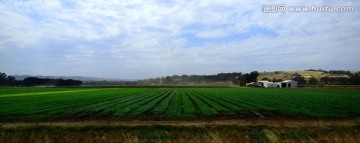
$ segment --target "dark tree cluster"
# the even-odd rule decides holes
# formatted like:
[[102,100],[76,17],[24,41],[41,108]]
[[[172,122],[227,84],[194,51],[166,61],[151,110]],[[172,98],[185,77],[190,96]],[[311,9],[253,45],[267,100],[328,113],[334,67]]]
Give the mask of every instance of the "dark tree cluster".
[[349,81],[350,79],[346,77],[323,77],[321,78],[320,79],[320,83],[324,85],[349,85],[350,83]]
[[88,81],[86,82],[85,82],[81,85],[90,86],[104,86],[102,85],[111,86],[134,86],[138,85],[138,82],[136,81]]
[[258,78],[259,74],[257,71],[252,71],[254,72],[244,74],[243,77],[245,78],[244,82],[246,83],[253,82],[257,81],[257,76]]
[[46,85],[55,85],[55,79],[51,79],[47,78],[44,79],[35,77],[28,77],[24,79],[23,82],[24,86],[31,86]]
[[313,71],[324,72],[328,72],[326,70],[318,69],[309,69],[304,71]]
[[310,77],[308,81],[308,85],[318,85],[318,79],[316,77],[312,76],[313,77]]
[[63,79],[56,79],[55,82],[56,84],[54,85],[59,86],[80,86],[82,83],[82,81],[70,79],[65,80]]
[[360,72],[356,72],[358,73],[352,74],[349,78],[349,83],[353,85],[360,85]]
[[307,83],[304,77],[302,76],[298,73],[294,73],[292,76],[292,80],[299,82],[298,83],[298,85],[305,85]]
[[320,79],[320,83],[322,84],[329,85],[360,85],[360,72],[357,72],[353,74],[351,73],[350,72],[349,77],[323,77]]
[[0,71],[0,86],[80,86],[82,83],[82,81],[70,79],[65,80],[63,79],[54,79],[44,78],[32,77],[28,77],[23,80],[16,80],[15,77],[11,76],[7,76],[5,73],[1,73]]
[[1,73],[0,71],[0,86],[12,86],[16,85],[16,81],[17,82],[15,79],[15,77],[11,76],[7,76],[6,73]]
[[332,74],[336,73],[338,74],[342,74],[346,73],[349,77],[321,77],[323,78],[310,77],[306,82],[305,78],[300,75],[301,74],[296,73],[292,75],[292,80],[298,81],[299,85],[360,85],[360,72],[354,73],[354,74],[347,71],[337,71],[332,73]]
[[165,77],[148,79],[140,81],[143,84],[155,84],[174,85],[178,85],[191,83],[196,85],[199,84],[219,82],[226,82],[230,81],[234,83],[234,84],[238,84],[239,82],[239,77],[243,76],[242,75],[242,73],[238,73],[234,72],[235,73],[220,73],[216,75],[184,75],[178,76],[180,75],[167,76]]
[[217,83],[226,82],[230,82],[235,85],[245,85],[245,83],[251,82],[255,82],[260,74],[256,71],[252,71],[254,72],[242,74],[241,72],[225,73],[221,73],[214,75],[180,75],[182,76],[177,75],[169,76],[158,78],[154,78],[138,81],[139,85],[200,85]]
[[329,71],[325,71],[325,73],[335,74],[340,75],[346,75],[350,76],[353,74],[349,71],[339,70],[331,70]]
[[70,79],[65,80],[63,79],[55,79],[43,78],[45,79],[34,77],[27,77],[29,78],[25,78],[23,82],[25,86],[45,86],[49,85],[49,86],[53,85],[58,86],[80,86],[82,83],[82,81]]

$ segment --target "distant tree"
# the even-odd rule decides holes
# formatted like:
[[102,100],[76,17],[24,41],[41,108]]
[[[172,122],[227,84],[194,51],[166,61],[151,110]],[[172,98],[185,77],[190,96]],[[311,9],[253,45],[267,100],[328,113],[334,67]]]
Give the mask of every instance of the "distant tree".
[[351,84],[350,82],[350,78],[344,77],[322,77],[320,80],[322,84],[329,85],[346,85]]
[[244,80],[244,83],[247,83],[251,82],[251,78],[249,73],[245,73],[247,74],[244,74],[242,79]]
[[242,86],[240,85],[245,85],[246,84],[245,75],[246,74],[242,74],[242,75],[238,77],[239,85]]
[[7,76],[6,73],[1,73],[0,71],[0,86],[14,86],[18,83],[17,82],[14,76]]
[[232,83],[236,85],[240,85],[241,83],[241,79],[242,73],[241,72],[237,73],[236,72],[232,73],[232,78],[231,76]]
[[65,79],[57,79],[56,82],[56,84],[54,85],[59,86],[80,86],[82,83],[82,81],[75,80],[71,79],[63,80]]
[[70,79],[65,80],[63,79],[52,79],[46,78],[44,79],[36,77],[26,77],[23,82],[25,86],[32,86],[47,85],[64,86],[80,86],[82,83],[82,81]]
[[344,74],[350,76],[352,75],[350,71],[338,70],[330,70],[329,73],[332,74],[338,74],[336,75]]
[[0,71],[0,86],[2,86],[6,85],[7,79],[7,75],[5,73],[1,73]]
[[298,85],[302,85],[306,84],[306,82],[305,78],[298,73],[294,73],[292,76],[292,80],[294,80],[298,82]]
[[322,77],[320,78],[320,82],[325,85],[326,85],[330,83],[330,78],[326,76],[327,77]]
[[40,85],[41,81],[40,80],[42,79],[35,77],[28,77],[26,78],[25,78],[23,82],[24,82],[25,86],[33,86]]
[[166,76],[165,78],[165,82],[164,80],[165,84],[171,84],[172,82],[172,78],[170,76]]
[[313,75],[312,77],[309,78],[308,83],[310,85],[317,85],[318,83],[317,77],[316,79]]
[[353,85],[360,85],[360,72],[356,72],[358,73],[352,74],[349,78],[349,83]]
[[254,71],[250,73],[250,78],[251,82],[253,82],[257,81],[257,76],[258,78],[259,74],[257,71]]
[[7,76],[6,80],[6,84],[10,86],[15,86],[16,84],[16,80],[14,76]]
[[257,80],[258,75],[259,77],[259,73],[256,71],[252,71],[254,72],[243,74],[241,79],[240,77],[240,81],[242,81],[244,83],[256,82]]

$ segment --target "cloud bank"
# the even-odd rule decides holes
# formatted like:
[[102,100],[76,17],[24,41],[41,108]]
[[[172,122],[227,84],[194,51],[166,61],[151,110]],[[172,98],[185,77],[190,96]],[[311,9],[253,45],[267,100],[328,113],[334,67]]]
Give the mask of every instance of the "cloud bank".
[[[0,71],[10,74],[53,75],[76,75],[133,79],[137,79],[178,74],[215,74],[221,72],[248,72],[254,70],[264,71],[283,70],[301,70],[311,68],[359,70],[360,64],[360,59],[358,55],[360,51],[360,22],[359,3],[353,0],[343,1],[328,1],[324,0],[310,1],[261,1],[257,2],[241,0],[226,0],[218,1],[212,0],[186,1],[176,0],[172,1],[148,0],[119,1],[63,0],[37,0],[19,1],[5,0],[0,2]],[[303,12],[265,13],[261,11],[264,4],[284,4],[288,6],[309,6],[313,5],[346,6],[354,6],[354,12]]]

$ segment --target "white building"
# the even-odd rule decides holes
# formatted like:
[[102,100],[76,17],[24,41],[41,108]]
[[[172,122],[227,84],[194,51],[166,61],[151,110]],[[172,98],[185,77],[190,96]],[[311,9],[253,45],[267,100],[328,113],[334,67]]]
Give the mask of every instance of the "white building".
[[276,83],[278,86],[278,88],[286,88],[297,87],[298,85],[297,81],[291,80],[285,80],[281,82],[276,82]]
[[267,87],[265,88],[274,87],[276,88],[277,86],[277,84],[272,82],[266,81],[257,81],[256,84],[258,87]]
[[259,87],[272,88],[288,88],[297,87],[298,85],[297,81],[289,80],[285,80],[281,82],[275,82],[277,83],[266,81],[258,81],[254,84]]

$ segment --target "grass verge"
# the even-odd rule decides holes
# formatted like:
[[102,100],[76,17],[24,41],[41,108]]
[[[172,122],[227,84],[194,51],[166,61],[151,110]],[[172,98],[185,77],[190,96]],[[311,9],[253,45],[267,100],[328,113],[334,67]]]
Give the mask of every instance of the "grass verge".
[[76,126],[51,126],[41,125],[19,126],[4,126],[0,127],[0,142],[14,143],[19,142],[38,142],[57,143],[62,142],[71,143],[76,142],[93,143],[124,142],[122,143],[155,142],[183,143],[214,142],[218,143],[221,142],[360,142],[360,125],[343,126],[317,126],[307,127],[303,126],[289,127],[283,127],[267,125],[217,125],[195,126],[152,125],[139,125],[135,126],[117,125],[98,125]]

